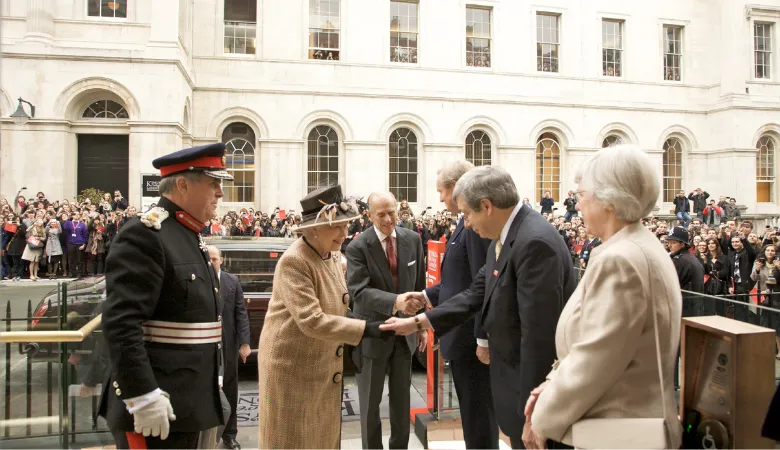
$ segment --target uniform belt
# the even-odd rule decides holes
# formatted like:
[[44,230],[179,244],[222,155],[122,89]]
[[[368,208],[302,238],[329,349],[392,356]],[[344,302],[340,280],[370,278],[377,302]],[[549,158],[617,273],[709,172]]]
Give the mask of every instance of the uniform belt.
[[197,344],[220,343],[222,339],[222,322],[194,323],[171,322],[163,321],[151,320],[142,324],[144,334],[143,338],[145,341],[174,344],[190,345]]

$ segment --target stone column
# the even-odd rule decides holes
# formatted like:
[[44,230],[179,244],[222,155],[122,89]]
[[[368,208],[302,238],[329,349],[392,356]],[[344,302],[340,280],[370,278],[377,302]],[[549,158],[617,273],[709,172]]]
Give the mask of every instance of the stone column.
[[54,31],[53,12],[54,9],[53,0],[28,0],[28,7],[26,21],[27,30],[24,39],[26,41],[40,42],[46,44],[52,44]]

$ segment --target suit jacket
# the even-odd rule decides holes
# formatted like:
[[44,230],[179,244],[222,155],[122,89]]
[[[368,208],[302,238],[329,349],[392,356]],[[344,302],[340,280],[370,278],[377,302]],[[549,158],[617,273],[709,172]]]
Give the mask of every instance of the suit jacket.
[[575,288],[576,278],[569,251],[560,235],[539,213],[523,205],[513,220],[497,262],[495,258],[496,240],[489,246],[485,265],[480,271],[469,289],[426,313],[436,333],[441,334],[464,322],[473,315],[481,311],[482,326],[489,338],[491,386],[497,421],[503,432],[509,436],[520,438],[525,420],[524,407],[531,390],[542,383],[555,359],[555,326],[566,301]]
[[[446,302],[461,292],[467,290],[478,273],[485,263],[490,240],[481,238],[473,230],[465,228],[463,219],[461,219],[450,239],[446,244],[446,248],[441,264],[441,282],[424,290],[426,294],[434,307]],[[474,358],[476,349],[476,338],[487,339],[487,336],[481,326],[481,313],[461,324],[440,337],[440,350],[444,360],[451,360],[469,358]]]
[[248,316],[241,286],[238,278],[234,275],[221,270],[218,281],[222,302],[223,348],[226,364],[236,366],[238,358],[238,351],[240,346],[244,344],[250,345],[250,329]]
[[771,402],[765,419],[762,428],[762,436],[780,442],[780,386],[776,390]]
[[[420,237],[416,232],[397,226],[396,252],[397,260],[398,286],[394,285],[387,258],[373,226],[358,236],[347,248],[347,283],[350,296],[354,303],[353,310],[353,317],[369,321],[385,320],[390,317],[398,294],[414,291],[419,292],[425,287],[426,282],[424,256]],[[359,346],[363,355],[370,358],[380,358],[389,355],[393,347],[394,336],[384,338],[364,338]],[[412,354],[416,346],[416,335],[406,336]]]
[[[550,375],[551,381],[538,398],[532,418],[534,429],[549,439],[571,443],[566,436],[576,421],[587,418],[664,418],[661,394],[666,398],[670,440],[666,448],[680,448],[682,428],[677,417],[677,405],[674,394],[673,379],[680,335],[682,298],[674,265],[654,235],[638,222],[625,227],[593,251],[587,272],[561,314],[556,333],[556,345],[559,364]],[[664,390],[660,391],[651,301],[655,304],[659,332],[664,380]]]

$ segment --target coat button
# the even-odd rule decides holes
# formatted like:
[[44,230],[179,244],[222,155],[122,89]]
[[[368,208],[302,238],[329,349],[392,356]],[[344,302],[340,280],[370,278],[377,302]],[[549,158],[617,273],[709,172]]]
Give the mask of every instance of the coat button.
[[117,381],[114,381],[113,383],[113,387],[115,388],[119,388],[119,385]]
[[333,377],[333,382],[336,383],[340,383],[342,380],[342,374],[339,372],[337,372]]
[[343,346],[339,346],[336,351],[336,355],[337,357],[341,357],[343,354],[344,347]]
[[121,396],[121,391],[120,389],[116,389],[115,393],[116,393],[117,396]]
[[196,278],[196,275],[194,274],[191,275],[191,279],[193,282]]

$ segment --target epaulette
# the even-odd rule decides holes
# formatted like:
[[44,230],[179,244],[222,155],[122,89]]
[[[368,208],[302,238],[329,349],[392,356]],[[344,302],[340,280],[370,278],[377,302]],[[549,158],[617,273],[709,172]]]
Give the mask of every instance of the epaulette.
[[162,222],[168,218],[169,214],[167,210],[161,207],[155,207],[144,213],[139,217],[142,223],[148,227],[158,230],[161,229]]

